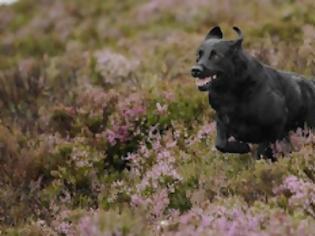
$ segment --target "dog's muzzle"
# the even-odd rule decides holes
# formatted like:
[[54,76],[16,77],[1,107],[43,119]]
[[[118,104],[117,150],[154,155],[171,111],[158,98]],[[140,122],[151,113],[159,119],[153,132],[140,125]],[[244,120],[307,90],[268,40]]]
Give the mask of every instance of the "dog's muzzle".
[[196,65],[192,67],[191,71],[191,75],[195,78],[200,78],[202,76],[203,70],[202,66],[198,65]]

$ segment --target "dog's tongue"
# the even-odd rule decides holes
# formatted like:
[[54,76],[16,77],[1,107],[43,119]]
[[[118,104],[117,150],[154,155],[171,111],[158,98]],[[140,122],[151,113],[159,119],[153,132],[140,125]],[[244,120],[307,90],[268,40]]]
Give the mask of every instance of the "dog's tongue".
[[211,78],[209,77],[202,79],[196,79],[196,81],[195,82],[198,87],[204,86],[205,85],[211,81]]

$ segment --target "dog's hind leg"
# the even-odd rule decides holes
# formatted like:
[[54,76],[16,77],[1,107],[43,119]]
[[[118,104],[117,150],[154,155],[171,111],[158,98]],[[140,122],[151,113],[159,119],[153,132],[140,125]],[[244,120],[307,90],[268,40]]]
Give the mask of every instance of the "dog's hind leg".
[[265,158],[269,159],[273,162],[277,161],[276,160],[275,155],[274,157],[273,151],[271,147],[270,143],[263,143],[259,144],[259,145],[257,149],[257,159],[261,159]]
[[235,141],[228,141],[229,135],[226,127],[223,122],[219,119],[217,117],[217,133],[215,145],[218,150],[224,153],[237,153],[239,154],[248,153],[251,151],[250,146],[246,143]]

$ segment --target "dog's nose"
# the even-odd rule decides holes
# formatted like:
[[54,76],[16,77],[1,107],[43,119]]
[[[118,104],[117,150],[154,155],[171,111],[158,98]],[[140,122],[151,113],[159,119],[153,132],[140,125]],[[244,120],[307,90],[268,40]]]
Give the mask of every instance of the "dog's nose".
[[203,71],[201,66],[197,65],[195,66],[193,66],[191,70],[191,75],[196,78],[201,76],[202,72]]

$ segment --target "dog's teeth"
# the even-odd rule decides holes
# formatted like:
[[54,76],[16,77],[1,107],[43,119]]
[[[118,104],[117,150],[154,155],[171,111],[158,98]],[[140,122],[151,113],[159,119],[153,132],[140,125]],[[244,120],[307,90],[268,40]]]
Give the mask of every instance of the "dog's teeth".
[[208,77],[203,79],[198,79],[195,81],[196,85],[200,87],[201,86],[203,86],[210,82],[212,80]]
[[210,76],[202,79],[199,78],[198,80],[197,78],[195,82],[198,87],[207,85],[209,83],[213,80],[217,78],[216,75],[212,75],[214,76]]

